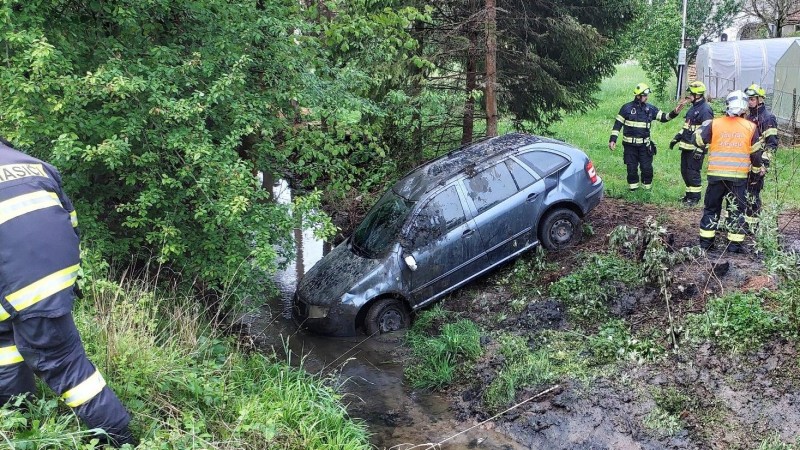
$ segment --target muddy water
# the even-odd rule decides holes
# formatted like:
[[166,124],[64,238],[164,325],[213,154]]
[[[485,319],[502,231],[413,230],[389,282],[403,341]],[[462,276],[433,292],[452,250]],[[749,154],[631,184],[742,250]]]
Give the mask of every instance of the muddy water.
[[[273,351],[280,357],[291,358],[292,365],[301,365],[306,371],[333,376],[345,396],[344,401],[351,417],[364,421],[372,435],[371,441],[377,448],[402,450],[435,448],[450,449],[474,448],[487,449],[509,449],[528,448],[483,425],[464,431],[477,424],[458,422],[449,407],[449,401],[437,394],[413,389],[404,384],[402,363],[397,356],[397,349],[404,344],[402,334],[390,334],[368,339],[363,335],[350,338],[329,338],[317,336],[297,329],[289,318],[289,307],[298,279],[330,249],[307,231],[297,230],[295,234],[297,259],[275,277],[281,292],[280,297],[267,303],[258,314],[247,318],[259,346],[269,353]],[[276,197],[283,202],[289,202],[291,194],[283,181],[275,186]]]

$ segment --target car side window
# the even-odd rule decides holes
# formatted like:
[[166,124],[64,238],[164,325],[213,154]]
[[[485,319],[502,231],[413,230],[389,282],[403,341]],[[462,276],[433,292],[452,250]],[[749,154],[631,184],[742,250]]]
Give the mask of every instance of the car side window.
[[545,177],[566,166],[569,164],[569,160],[560,155],[546,151],[532,151],[518,155],[518,158],[542,176]]
[[533,176],[530,172],[525,169],[518,163],[511,159],[507,159],[506,163],[513,177],[516,182],[518,189],[521,190],[535,182],[537,178]]
[[513,195],[517,192],[517,187],[509,169],[506,164],[500,163],[482,171],[476,175],[463,181],[470,197],[474,202],[479,213],[488,209]]
[[466,219],[461,200],[455,186],[450,186],[435,196],[419,210],[412,223],[411,236],[414,248],[418,248],[442,236],[452,229],[464,223]]

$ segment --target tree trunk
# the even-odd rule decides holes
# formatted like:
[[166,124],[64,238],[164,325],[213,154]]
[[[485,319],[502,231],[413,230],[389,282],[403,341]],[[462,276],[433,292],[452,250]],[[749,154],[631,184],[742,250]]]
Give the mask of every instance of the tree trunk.
[[478,36],[477,31],[473,28],[469,33],[469,45],[466,64],[466,84],[465,86],[466,96],[463,115],[462,128],[462,137],[461,142],[463,146],[473,141],[474,131],[474,123],[475,101],[473,93],[477,86],[477,80]]
[[486,135],[490,137],[497,136],[497,121],[496,82],[497,78],[496,69],[496,32],[497,28],[496,19],[496,0],[486,0],[486,31],[487,35],[486,52],[486,71],[485,90],[486,104],[487,126]]

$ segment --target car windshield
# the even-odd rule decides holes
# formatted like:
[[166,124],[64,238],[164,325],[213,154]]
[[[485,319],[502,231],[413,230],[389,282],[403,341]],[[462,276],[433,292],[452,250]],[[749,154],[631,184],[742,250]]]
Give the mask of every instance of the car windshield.
[[360,253],[369,258],[374,258],[386,251],[391,244],[395,242],[401,227],[413,204],[389,190],[370,211],[365,218],[355,230],[352,237],[351,244]]

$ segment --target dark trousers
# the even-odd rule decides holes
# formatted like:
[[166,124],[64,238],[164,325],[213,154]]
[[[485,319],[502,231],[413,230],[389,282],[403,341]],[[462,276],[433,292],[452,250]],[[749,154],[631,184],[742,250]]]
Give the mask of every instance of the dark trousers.
[[0,322],[0,353],[6,355],[16,355],[16,357],[6,358],[0,366],[0,404],[4,404],[14,395],[33,393],[35,389],[34,374],[38,375],[60,396],[66,393],[71,394],[64,402],[80,403],[73,406],[74,412],[91,428],[101,428],[107,432],[113,443],[119,445],[134,442],[128,427],[130,417],[119,400],[110,388],[92,380],[98,380],[99,374],[87,357],[71,313],[57,318],[32,318],[22,319],[18,317]]
[[686,187],[685,199],[699,201],[701,197],[701,172],[705,154],[698,159],[694,159],[694,152],[689,150],[681,150],[681,174]]
[[639,171],[641,169],[641,182],[645,185],[651,185],[653,178],[653,155],[651,154],[649,145],[641,145],[623,144],[623,160],[627,170],[627,181],[631,189],[635,189],[639,187],[640,178]]
[[746,194],[747,208],[745,214],[750,222],[757,218],[761,210],[762,205],[761,198],[761,192],[764,186],[764,176],[751,172],[748,174]]
[[723,201],[727,195],[729,212],[727,220],[728,232],[727,239],[733,244],[740,244],[744,239],[745,235],[744,220],[746,185],[746,179],[721,179],[711,176],[708,180],[702,218],[700,222],[700,237],[701,245],[709,245],[713,244],[715,233],[718,227]]

